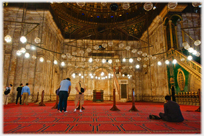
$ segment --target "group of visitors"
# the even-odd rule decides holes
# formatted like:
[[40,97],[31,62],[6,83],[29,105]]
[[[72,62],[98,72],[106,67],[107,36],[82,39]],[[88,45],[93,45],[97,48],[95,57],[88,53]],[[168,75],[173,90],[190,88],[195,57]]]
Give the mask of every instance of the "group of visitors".
[[[60,87],[56,90],[56,94],[59,95],[59,100],[58,109],[60,113],[64,110],[64,114],[65,113],[68,111],[66,110],[67,104],[67,98],[68,98],[71,91],[71,83],[70,78],[65,78],[67,79],[62,80],[60,84]],[[84,93],[86,89],[84,84],[80,79],[78,83],[77,83],[75,88],[77,92],[75,100],[75,107],[74,112],[76,112],[77,106],[78,101],[80,106],[79,108],[80,108],[79,112],[82,112],[82,107],[84,103]]]
[[[27,106],[28,104],[28,97],[30,94],[30,88],[27,86],[29,85],[27,82],[25,86],[23,86],[22,82],[19,87],[17,87],[16,91],[17,91],[16,106],[20,97],[20,105],[23,105],[25,103]],[[8,97],[10,93],[12,88],[12,84],[11,84],[7,87],[6,88],[4,92],[4,105],[7,105],[8,103]]]
[[[165,96],[166,103],[164,105],[164,113],[159,113],[159,117],[154,115],[149,115],[150,119],[161,119],[165,121],[172,122],[182,122],[184,119],[181,112],[180,107],[176,102],[172,101],[171,100],[171,96],[167,96],[169,95]],[[60,96],[59,97],[58,109],[61,114],[64,109],[64,113],[68,112],[67,111],[67,98],[68,98],[71,91],[71,83],[70,78],[65,78],[67,79],[62,80],[60,84],[60,87],[56,90],[56,94]],[[78,107],[77,105],[79,101],[79,112],[82,112],[82,107],[84,103],[84,93],[86,89],[84,84],[80,79],[78,83],[77,83],[75,88],[77,92],[75,99],[75,107],[74,111],[75,113]],[[28,97],[30,94],[30,88],[27,86],[30,84],[26,83],[26,86],[23,86],[22,82],[19,87],[17,88],[17,92],[16,105],[18,102],[19,97],[20,99],[20,103],[22,106],[25,102],[27,106],[28,104]],[[7,86],[6,89],[4,92],[4,104],[7,105],[8,103],[8,96],[12,87],[12,84],[10,84],[8,88]],[[21,98],[22,96],[22,100],[21,102]]]

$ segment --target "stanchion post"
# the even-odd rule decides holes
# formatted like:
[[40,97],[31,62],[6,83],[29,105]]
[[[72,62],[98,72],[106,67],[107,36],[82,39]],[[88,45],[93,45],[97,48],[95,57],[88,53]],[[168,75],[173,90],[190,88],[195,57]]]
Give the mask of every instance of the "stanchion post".
[[41,99],[41,103],[40,101],[39,106],[45,106],[44,102],[43,104],[44,94],[44,89],[42,92]]
[[116,104],[115,93],[115,89],[113,89],[113,107],[109,110],[114,111],[121,111],[117,108]]
[[135,112],[138,111],[135,106],[135,98],[134,100],[135,96],[134,98],[135,95],[134,88],[132,88],[132,108],[128,111],[133,112],[131,111]]

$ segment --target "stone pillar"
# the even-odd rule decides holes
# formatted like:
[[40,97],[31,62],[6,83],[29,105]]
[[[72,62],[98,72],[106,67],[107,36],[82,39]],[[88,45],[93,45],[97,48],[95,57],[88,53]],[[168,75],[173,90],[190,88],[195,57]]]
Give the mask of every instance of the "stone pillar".
[[169,20],[169,26],[170,34],[170,38],[171,48],[173,48],[173,41],[172,31],[172,27],[171,23],[172,25],[172,20]]

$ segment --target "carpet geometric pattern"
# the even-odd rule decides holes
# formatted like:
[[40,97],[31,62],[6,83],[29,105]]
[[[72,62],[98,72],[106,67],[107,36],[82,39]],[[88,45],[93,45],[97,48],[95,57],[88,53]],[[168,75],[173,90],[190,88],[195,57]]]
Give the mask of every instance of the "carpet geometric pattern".
[[86,109],[81,113],[78,111],[73,113],[74,107],[74,101],[68,101],[67,113],[60,113],[55,109],[51,109],[56,103],[45,103],[46,106],[39,106],[32,103],[28,105],[16,105],[12,103],[4,106],[3,117],[3,133],[6,134],[201,134],[201,112],[187,112],[187,110],[196,110],[199,106],[194,106],[180,105],[181,109],[183,115],[185,120],[180,123],[167,122],[160,120],[151,120],[147,117],[151,114],[157,115],[161,112],[163,112],[163,103],[135,102],[135,106],[140,111],[136,112],[129,112],[129,110],[132,106],[132,102],[122,103],[117,103],[117,106],[120,111],[109,111],[112,107],[112,103],[110,102],[95,103],[90,101],[85,101],[84,107]]

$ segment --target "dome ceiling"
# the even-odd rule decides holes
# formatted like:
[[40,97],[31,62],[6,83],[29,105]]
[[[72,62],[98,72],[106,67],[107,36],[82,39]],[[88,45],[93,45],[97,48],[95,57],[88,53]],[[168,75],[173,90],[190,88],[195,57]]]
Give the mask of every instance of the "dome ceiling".
[[[118,40],[138,40],[151,23],[152,21],[161,11],[168,3],[153,3],[153,6],[156,6],[156,9],[152,9],[149,11],[144,10],[144,3],[127,3],[130,5],[123,5],[126,3],[103,3],[99,2],[77,3],[71,2],[73,3],[62,3],[56,2],[58,3],[26,3],[27,9],[41,9],[50,10],[54,20],[61,31],[62,35],[65,39],[71,38],[72,39],[93,39],[102,40],[107,39],[107,40],[111,39]],[[23,7],[24,3],[9,3],[8,6]]]
[[[98,39],[106,39],[129,40],[135,40],[139,39],[142,34],[150,23],[160,12],[164,7],[168,3],[153,3],[153,5],[157,7],[155,10],[147,11],[143,9],[144,3],[129,3],[129,7],[126,9],[124,9],[124,3],[103,3],[97,2],[99,3],[55,3],[51,4],[52,13],[54,18],[61,30],[64,37],[67,38],[79,39],[83,38]],[[81,7],[80,4],[85,4]]]

